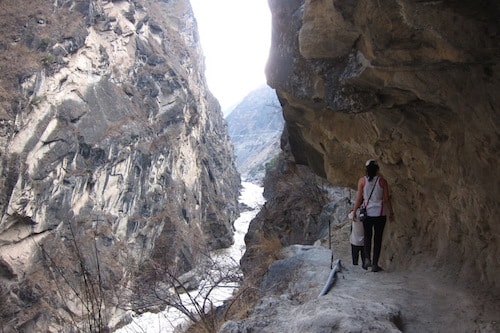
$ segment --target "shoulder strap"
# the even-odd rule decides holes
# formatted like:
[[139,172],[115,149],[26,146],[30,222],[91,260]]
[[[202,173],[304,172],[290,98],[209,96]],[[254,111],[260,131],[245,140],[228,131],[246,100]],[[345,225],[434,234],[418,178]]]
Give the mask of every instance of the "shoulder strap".
[[369,196],[366,203],[365,207],[369,206],[368,205],[368,203],[373,193],[374,189],[376,186],[379,179],[379,177],[377,177],[377,179],[375,181]]

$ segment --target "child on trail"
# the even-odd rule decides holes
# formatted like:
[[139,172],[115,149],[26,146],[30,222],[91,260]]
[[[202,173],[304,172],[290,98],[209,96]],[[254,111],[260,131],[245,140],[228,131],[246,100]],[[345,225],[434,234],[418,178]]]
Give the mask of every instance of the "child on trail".
[[[353,219],[354,215],[354,211],[351,211],[348,216],[352,222],[351,227],[350,239],[353,265],[358,265],[359,257],[361,257],[361,262],[364,263],[365,258],[364,245],[364,228],[363,223],[359,221],[359,219],[355,220]],[[363,268],[366,269],[364,265]]]

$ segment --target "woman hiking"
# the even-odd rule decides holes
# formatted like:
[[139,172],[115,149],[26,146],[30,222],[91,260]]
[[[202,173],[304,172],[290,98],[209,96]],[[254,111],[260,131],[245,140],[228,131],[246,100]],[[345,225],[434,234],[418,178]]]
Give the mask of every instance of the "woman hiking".
[[[378,174],[379,167],[376,161],[371,159],[365,163],[366,171],[366,175],[358,180],[358,188],[357,195],[353,211],[356,212],[360,208],[366,208],[366,217],[362,219],[364,230],[364,245],[365,259],[362,267],[365,269],[372,266],[372,272],[377,272],[383,270],[378,264],[381,251],[382,241],[384,228],[387,220],[392,221],[394,216],[390,197],[388,184],[386,180]],[[373,238],[373,258],[371,257],[372,249],[372,236]],[[357,219],[357,214],[353,214],[355,219]]]

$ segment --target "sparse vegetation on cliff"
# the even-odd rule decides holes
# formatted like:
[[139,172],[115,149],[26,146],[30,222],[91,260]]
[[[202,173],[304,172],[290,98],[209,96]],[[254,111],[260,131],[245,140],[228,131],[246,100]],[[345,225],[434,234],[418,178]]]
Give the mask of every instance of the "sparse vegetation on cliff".
[[[171,270],[180,274],[195,266],[205,245],[212,249],[228,246],[233,240],[232,224],[238,215],[239,176],[234,165],[232,149],[219,105],[206,86],[203,59],[194,17],[188,1],[42,1],[0,2],[0,67],[3,76],[0,85],[0,185],[2,192],[0,203],[0,298],[0,327],[7,332],[34,327],[41,331],[57,331],[68,325],[98,331],[102,325],[116,324],[123,315],[122,302],[130,301],[141,264],[165,255]],[[76,251],[65,230],[71,224],[80,250]],[[42,257],[36,244],[43,246]],[[81,259],[73,257],[80,251]],[[95,269],[98,258],[100,270]]]

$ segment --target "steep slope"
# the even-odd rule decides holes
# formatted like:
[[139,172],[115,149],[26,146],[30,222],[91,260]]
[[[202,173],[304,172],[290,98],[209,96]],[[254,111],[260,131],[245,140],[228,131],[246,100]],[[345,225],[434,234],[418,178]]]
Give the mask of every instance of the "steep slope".
[[291,151],[297,164],[309,165],[314,172],[335,184],[355,188],[356,181],[363,173],[364,160],[376,158],[391,187],[397,222],[386,229],[383,253],[383,268],[402,269],[419,266],[434,267],[456,283],[465,284],[499,294],[500,252],[500,225],[496,221],[499,214],[500,185],[496,175],[500,174],[498,158],[500,148],[499,42],[499,3],[494,1],[463,2],[459,1],[355,1],[269,0],[273,16],[273,32],[271,53],[267,68],[268,84],[276,90],[282,104]]
[[[103,331],[112,319],[116,323],[122,311],[138,303],[143,307],[162,305],[141,303],[135,288],[142,287],[142,292],[153,291],[158,277],[188,271],[208,249],[226,247],[232,243],[232,224],[238,213],[237,203],[239,182],[225,123],[218,103],[208,90],[205,82],[203,58],[194,17],[188,0],[75,1],[39,1],[2,2],[0,57],[3,76],[0,85],[1,146],[0,257],[0,330],[7,332],[59,332],[70,326],[85,331]],[[135,283],[140,272],[140,284]]]
[[252,181],[258,181],[263,179],[265,171],[265,165],[280,152],[280,137],[283,129],[284,121],[282,115],[282,110],[274,90],[265,85],[249,93],[231,112],[226,118],[228,125],[228,132],[234,147],[236,158],[237,167],[243,178]]

